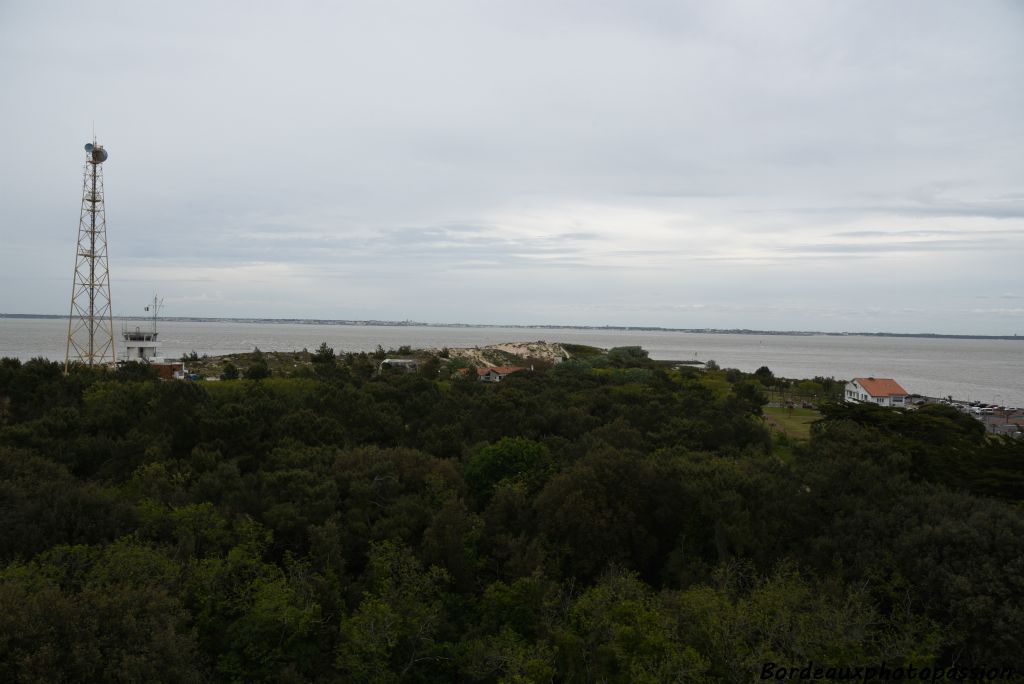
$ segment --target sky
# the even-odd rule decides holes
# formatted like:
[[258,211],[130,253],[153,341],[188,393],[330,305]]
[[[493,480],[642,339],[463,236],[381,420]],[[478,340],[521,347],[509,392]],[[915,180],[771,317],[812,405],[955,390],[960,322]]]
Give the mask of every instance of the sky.
[[678,328],[1024,334],[1024,3],[983,0],[727,2],[631,1],[181,2],[2,0],[0,4],[0,128],[6,132],[6,162],[0,169],[0,313],[64,314],[69,308],[86,144],[94,134],[110,153],[104,172],[114,314],[138,314],[157,292],[168,316],[407,320],[441,323],[658,326]]

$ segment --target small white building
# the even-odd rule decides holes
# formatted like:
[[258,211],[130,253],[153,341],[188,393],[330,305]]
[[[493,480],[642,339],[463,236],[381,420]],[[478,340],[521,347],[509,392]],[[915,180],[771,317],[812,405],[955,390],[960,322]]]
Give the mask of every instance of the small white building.
[[386,369],[397,370],[407,373],[413,373],[417,371],[418,367],[418,362],[413,359],[404,359],[386,358],[378,365],[378,373],[383,373]]
[[904,408],[907,404],[908,393],[895,380],[888,378],[880,378],[869,377],[865,378],[855,378],[845,386],[844,400],[849,403],[870,403],[882,406]]
[[135,361],[149,363],[160,361],[160,344],[158,340],[158,332],[148,330],[144,331],[137,327],[132,331],[126,328],[122,330],[122,334],[124,350],[124,361]]
[[124,353],[122,360],[128,362],[163,363],[160,351],[160,342],[158,341],[157,322],[159,311],[162,306],[162,302],[155,295],[152,304],[144,308],[146,312],[152,311],[152,318],[151,329],[144,330],[137,326],[133,330],[129,330],[127,319],[122,322],[122,334]]

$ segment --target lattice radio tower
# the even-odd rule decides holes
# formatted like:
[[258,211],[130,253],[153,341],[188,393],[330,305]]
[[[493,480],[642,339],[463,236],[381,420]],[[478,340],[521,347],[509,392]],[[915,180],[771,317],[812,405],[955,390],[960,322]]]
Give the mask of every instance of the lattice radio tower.
[[72,362],[81,362],[91,366],[115,362],[115,354],[110,289],[102,165],[108,156],[106,150],[94,140],[85,145],[86,156],[78,238],[68,329],[65,365],[66,374]]

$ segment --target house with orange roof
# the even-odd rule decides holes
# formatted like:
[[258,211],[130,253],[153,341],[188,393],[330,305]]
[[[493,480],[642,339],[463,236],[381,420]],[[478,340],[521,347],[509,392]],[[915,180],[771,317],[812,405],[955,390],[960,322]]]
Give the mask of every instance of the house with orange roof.
[[847,403],[871,403],[883,406],[902,408],[906,406],[908,394],[896,381],[890,378],[881,378],[868,377],[864,378],[855,378],[846,385],[844,397]]
[[497,366],[486,368],[477,368],[478,380],[485,382],[500,382],[508,375],[515,372],[526,370],[526,367],[510,366]]
[[[533,370],[533,365],[528,368],[517,366],[495,366],[493,367],[481,367],[475,369],[477,379],[484,382],[500,382],[508,375],[515,372],[526,370]],[[469,373],[470,368],[459,368],[456,372],[460,375],[465,376]]]

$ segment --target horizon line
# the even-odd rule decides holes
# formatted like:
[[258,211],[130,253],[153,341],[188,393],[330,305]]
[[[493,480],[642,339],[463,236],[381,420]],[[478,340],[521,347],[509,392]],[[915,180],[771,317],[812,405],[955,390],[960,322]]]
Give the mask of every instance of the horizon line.
[[[286,318],[261,317],[203,316],[161,316],[157,320],[199,322],[282,323],[337,325],[357,325],[387,327],[443,327],[534,329],[653,331],[712,334],[746,334],[809,336],[815,335],[836,336],[860,336],[1014,340],[1024,338],[1017,334],[994,335],[990,334],[921,332],[905,333],[882,331],[842,331],[832,332],[816,330],[769,330],[742,328],[679,328],[654,325],[622,325],[517,324],[455,323],[421,322],[408,319],[401,321],[374,319]],[[36,314],[0,313],[0,318],[47,319],[66,319],[67,314]],[[131,315],[114,317],[124,320],[153,320],[150,316]]]

